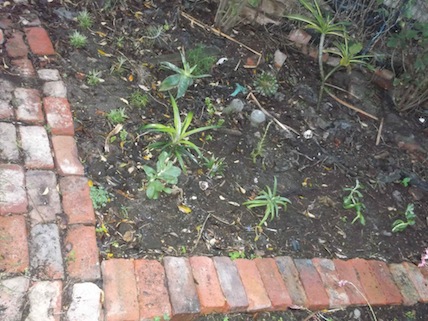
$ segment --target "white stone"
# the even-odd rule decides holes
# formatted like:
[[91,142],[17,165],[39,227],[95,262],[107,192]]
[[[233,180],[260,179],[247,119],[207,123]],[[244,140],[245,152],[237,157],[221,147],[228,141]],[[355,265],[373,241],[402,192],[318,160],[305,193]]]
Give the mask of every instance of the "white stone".
[[54,69],[41,69],[37,71],[39,78],[45,81],[57,81],[61,80],[61,78],[58,70]]
[[46,130],[43,126],[20,126],[20,132],[26,165],[33,168],[53,168],[54,164],[50,147],[49,140]]
[[102,321],[102,291],[96,284],[88,282],[83,283],[78,283],[73,286],[72,298],[70,306],[67,312],[67,321]]
[[67,90],[63,81],[53,81],[49,82],[46,82],[43,87],[43,92],[45,96],[47,96],[65,98],[67,97]]
[[0,281],[0,320],[17,321],[21,321],[23,308],[24,298],[29,286],[29,279],[25,277],[15,277],[17,278],[8,279]]
[[29,314],[25,321],[56,321],[60,319],[60,315],[62,304],[62,281],[42,281],[40,282],[36,282],[30,289],[28,297],[30,306]]

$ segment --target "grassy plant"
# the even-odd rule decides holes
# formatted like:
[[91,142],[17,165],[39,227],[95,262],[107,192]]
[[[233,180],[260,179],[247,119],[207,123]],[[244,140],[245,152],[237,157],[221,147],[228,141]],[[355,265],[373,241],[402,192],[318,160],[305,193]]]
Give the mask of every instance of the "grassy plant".
[[262,219],[258,225],[259,227],[263,225],[269,217],[272,221],[275,217],[279,217],[279,209],[281,205],[286,211],[287,207],[287,204],[292,202],[290,200],[277,194],[277,179],[278,178],[274,177],[274,184],[272,189],[268,186],[265,187],[265,190],[260,191],[258,195],[253,199],[247,201],[243,203],[249,209],[257,207],[264,207],[265,211],[264,215]]
[[343,207],[346,209],[355,209],[356,213],[355,217],[351,223],[354,224],[358,219],[362,225],[365,225],[365,217],[364,217],[362,212],[365,208],[365,206],[362,202],[363,195],[360,191],[363,187],[360,183],[358,179],[357,178],[355,186],[352,188],[346,188],[342,189],[345,191],[349,191],[349,194],[343,198]]
[[400,183],[405,187],[408,187],[411,180],[411,179],[410,177],[406,177],[402,179]]
[[196,75],[200,75],[209,73],[212,67],[215,63],[217,59],[215,56],[207,54],[206,46],[200,44],[187,52],[187,60],[190,66],[196,66],[193,73]]
[[93,70],[89,72],[86,78],[88,85],[95,86],[99,84],[104,81],[101,77],[101,72],[96,70]]
[[[256,147],[251,153],[252,160],[255,165],[256,162],[258,157],[260,157],[264,158],[265,154],[265,144],[267,135],[269,128],[272,123],[273,122],[269,122],[268,125],[267,125],[263,135],[258,142]],[[262,165],[263,165],[264,168],[264,162]]]
[[190,136],[200,132],[216,128],[219,126],[212,125],[188,130],[193,118],[193,112],[189,112],[186,116],[183,121],[181,120],[179,110],[175,100],[171,95],[171,102],[173,110],[173,115],[174,121],[173,125],[155,124],[149,124],[142,127],[142,131],[165,134],[168,138],[167,140],[153,143],[148,146],[149,149],[157,149],[164,150],[175,156],[180,164],[181,168],[185,171],[185,167],[183,157],[187,156],[194,160],[195,160],[194,156],[191,152],[191,150],[195,151],[199,156],[203,156],[198,146],[189,140]]
[[414,204],[408,204],[405,211],[404,215],[406,219],[406,221],[399,219],[395,220],[392,225],[392,232],[401,232],[405,230],[408,226],[411,226],[415,224],[416,215],[414,212]]
[[147,94],[143,94],[139,91],[135,91],[131,94],[130,101],[131,106],[138,108],[145,108],[147,105],[149,101],[149,97]]
[[113,124],[116,124],[123,123],[128,117],[125,112],[125,108],[118,108],[112,110],[106,114],[107,119]]
[[169,25],[165,24],[166,25],[155,25],[151,24],[145,29],[144,34],[139,40],[144,43],[146,47],[150,47],[154,45],[156,42],[165,41],[165,32],[169,29]]
[[[219,28],[226,32],[235,26],[241,20],[240,15],[248,0],[220,0],[216,14],[215,19],[215,25]],[[253,2],[255,0],[250,0]]]
[[74,33],[72,33],[69,39],[70,43],[71,46],[78,49],[81,48],[85,47],[87,43],[87,37],[79,32],[78,31],[74,31]]
[[245,251],[233,251],[228,253],[230,259],[233,260],[240,259],[240,258],[244,259],[246,258]]
[[273,96],[277,91],[279,87],[278,82],[275,75],[272,73],[263,71],[263,72],[255,77],[254,83],[255,91],[259,93],[264,96]]
[[202,78],[211,76],[207,74],[195,75],[194,72],[197,66],[196,65],[191,67],[187,61],[184,52],[180,52],[183,68],[182,69],[169,62],[161,62],[161,66],[176,73],[169,76],[163,80],[160,86],[159,91],[168,91],[172,89],[177,89],[176,99],[183,97],[189,86],[193,84],[194,79]]
[[210,158],[204,158],[205,160],[204,166],[208,169],[207,175],[212,178],[217,176],[221,176],[220,177],[224,175],[224,170],[226,166],[225,162],[225,158],[221,158],[213,156],[212,154]]
[[111,197],[110,193],[106,191],[103,187],[91,186],[90,189],[90,195],[94,209],[100,209],[104,207],[111,201]]
[[169,194],[173,191],[168,185],[173,185],[177,184],[181,172],[180,168],[174,166],[172,161],[170,160],[167,152],[162,152],[160,155],[156,164],[156,169],[146,165],[143,165],[143,169],[148,179],[146,186],[146,194],[149,199],[158,199],[162,192]]
[[87,10],[84,10],[80,12],[77,17],[77,21],[80,28],[84,29],[88,29],[92,27],[93,21],[92,17],[91,16]]
[[121,57],[117,57],[117,61],[111,65],[110,72],[111,74],[115,73],[119,75],[122,75],[125,71],[126,70],[124,66],[127,61],[128,60],[124,57],[120,56]]

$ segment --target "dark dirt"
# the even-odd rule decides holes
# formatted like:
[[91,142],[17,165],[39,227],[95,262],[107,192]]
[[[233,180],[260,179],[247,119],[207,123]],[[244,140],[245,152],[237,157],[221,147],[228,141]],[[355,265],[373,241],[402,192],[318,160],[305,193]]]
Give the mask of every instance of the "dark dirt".
[[[427,129],[417,118],[428,115],[425,109],[402,115],[394,111],[387,94],[372,84],[370,73],[354,70],[351,74],[339,73],[331,82],[346,89],[357,82],[370,99],[361,101],[347,97],[339,91],[336,95],[384,119],[384,124],[380,144],[375,145],[380,123],[352,111],[325,95],[320,110],[315,109],[319,86],[318,65],[292,47],[286,38],[292,26],[287,20],[281,26],[269,27],[246,25],[235,28],[234,38],[264,54],[264,59],[255,70],[242,67],[253,53],[232,42],[191,24],[180,16],[178,2],[156,1],[142,5],[129,0],[128,7],[118,5],[112,10],[95,10],[95,3],[87,7],[95,19],[93,27],[82,31],[88,38],[88,45],[82,49],[75,49],[69,45],[69,35],[79,27],[73,18],[84,6],[84,2],[73,1],[63,7],[52,3],[38,5],[35,9],[52,37],[59,56],[47,66],[59,69],[68,89],[68,96],[74,112],[79,152],[89,177],[96,186],[108,190],[111,199],[106,206],[97,210],[99,232],[98,239],[102,257],[149,257],[160,258],[165,255],[227,255],[239,252],[245,257],[290,255],[296,258],[326,257],[331,258],[371,258],[395,262],[406,260],[417,263],[428,244],[427,233],[428,202]],[[182,174],[177,185],[182,192],[174,196],[163,195],[159,200],[147,200],[144,189],[145,176],[141,165],[154,166],[159,152],[146,150],[149,141],[161,138],[142,134],[140,127],[148,123],[172,123],[172,112],[168,98],[157,90],[157,86],[169,73],[148,62],[161,61],[164,55],[178,54],[178,47],[185,47],[187,51],[200,43],[216,48],[229,61],[212,67],[211,76],[196,82],[178,102],[181,114],[195,112],[192,128],[221,118],[226,120],[221,129],[197,135],[190,139],[199,145],[205,154],[223,158],[226,166],[222,176],[211,178],[201,164],[189,163],[187,174]],[[271,57],[278,48],[289,56],[277,75],[279,86],[278,94],[271,98],[256,95],[261,104],[281,122],[297,130],[301,136],[271,125],[267,134],[264,156],[253,162],[251,154],[265,130],[267,122],[258,128],[250,126],[249,115],[257,106],[243,94],[236,96],[246,104],[242,112],[230,115],[208,115],[204,101],[208,96],[218,111],[228,105],[237,83],[251,89],[256,73],[271,70]],[[286,211],[280,210],[279,217],[269,221],[256,241],[255,228],[264,212],[258,209],[249,211],[242,203],[255,195],[267,185],[272,187],[275,176],[278,180],[278,193],[293,202]],[[358,222],[351,224],[356,212],[343,209],[344,188],[354,186],[357,179],[363,184],[365,227]],[[105,139],[114,126],[105,117],[114,108],[125,108],[128,117],[123,125],[129,136],[121,143],[119,137],[109,144],[110,152],[105,152]],[[393,308],[376,310],[387,320],[422,320],[426,306],[412,308]],[[212,24],[215,6],[202,1],[186,2],[188,13],[208,24]],[[414,204],[416,224],[399,233],[391,233],[392,223],[403,216],[407,204]],[[169,27],[163,38],[156,42],[140,41],[145,29],[154,24],[162,26],[167,23]],[[151,98],[145,109],[128,106],[132,92],[146,88]],[[269,320],[300,320],[309,316],[308,311],[290,314],[285,313]],[[101,71],[102,83],[91,87],[84,78],[93,70]],[[332,315],[333,320],[352,319],[353,308]],[[110,72],[120,56],[126,58],[122,72]],[[417,318],[405,317],[406,312],[417,309]],[[250,316],[231,316],[229,320],[247,320]],[[182,212],[177,205],[184,205],[192,210],[187,214]],[[307,140],[302,134],[309,129],[314,136]],[[369,320],[368,311],[362,309],[362,320]],[[408,187],[400,182],[407,177],[411,179]]]

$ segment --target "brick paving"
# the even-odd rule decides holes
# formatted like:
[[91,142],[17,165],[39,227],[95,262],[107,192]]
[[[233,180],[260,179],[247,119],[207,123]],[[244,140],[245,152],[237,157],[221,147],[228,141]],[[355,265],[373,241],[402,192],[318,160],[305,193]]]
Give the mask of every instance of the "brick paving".
[[188,258],[166,257],[161,261],[141,259],[133,260],[121,259],[99,260],[95,229],[95,216],[89,194],[89,186],[77,153],[71,107],[67,99],[67,90],[58,70],[35,68],[29,59],[45,61],[47,55],[55,59],[55,50],[48,33],[37,18],[33,18],[26,27],[0,13],[0,50],[4,63],[9,62],[13,73],[23,78],[37,78],[42,88],[18,86],[0,76],[0,320],[135,321],[167,316],[175,320],[191,320],[200,315],[215,313],[277,311],[299,307],[311,309],[335,308],[366,305],[365,297],[372,306],[428,304],[428,271],[408,262],[390,264],[380,261],[359,259],[343,260],[318,258],[296,259],[286,257],[230,260],[226,257],[194,257]]

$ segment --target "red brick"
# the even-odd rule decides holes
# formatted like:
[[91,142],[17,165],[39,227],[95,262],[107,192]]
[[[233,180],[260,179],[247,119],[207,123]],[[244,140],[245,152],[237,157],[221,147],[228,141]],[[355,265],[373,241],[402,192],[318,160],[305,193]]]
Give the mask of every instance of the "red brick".
[[320,276],[330,300],[330,308],[334,308],[345,307],[349,305],[349,299],[344,288],[339,285],[340,278],[339,277],[334,264],[333,261],[328,259],[314,258],[312,261]]
[[19,130],[21,138],[22,148],[24,152],[25,166],[32,169],[54,169],[54,162],[52,156],[49,140],[46,130],[43,126],[20,126]]
[[42,110],[41,100],[39,91],[35,89],[21,88],[16,88],[14,92],[15,99],[16,115],[17,119],[23,122],[31,124],[37,124],[41,125],[44,124],[44,116]]
[[403,298],[403,305],[413,305],[417,303],[419,299],[418,293],[412,282],[408,276],[408,272],[405,267],[401,264],[390,264],[389,269],[396,284],[400,290],[401,294]]
[[319,274],[318,273],[311,260],[307,259],[295,259],[294,262],[299,273],[300,279],[306,294],[307,300],[307,308],[311,310],[318,310],[328,308],[330,300],[325,290],[324,285]]
[[242,312],[247,310],[249,304],[246,293],[237,269],[235,265],[228,257],[214,257],[213,259],[222,290],[226,298],[229,308],[229,312]]
[[171,305],[169,299],[168,289],[167,289],[165,272],[163,266],[158,261],[141,259],[134,262],[136,282],[138,291],[138,295],[140,316],[140,320],[152,320],[156,317],[161,317],[166,316],[171,317]]
[[139,321],[138,293],[134,271],[134,265],[133,260],[117,259],[103,261],[102,266],[103,284],[105,296],[105,321]]
[[288,37],[289,40],[297,44],[305,45],[308,44],[311,38],[311,35],[310,35],[305,31],[301,29],[296,29],[291,31]]
[[386,263],[381,261],[369,260],[369,263],[371,267],[373,272],[375,275],[388,302],[386,303],[389,305],[397,305],[402,304],[403,300],[399,290],[394,281],[392,276]]
[[271,303],[267,294],[265,290],[263,282],[261,278],[255,262],[252,260],[242,259],[238,259],[234,261],[236,265],[243,284],[246,292],[249,303],[248,311],[253,312],[262,310],[266,310],[271,308]]
[[278,257],[274,259],[276,263],[292,300],[293,305],[300,307],[306,307],[308,303],[306,295],[302,284],[299,277],[299,274],[293,261],[291,257]]
[[27,56],[28,54],[28,49],[24,41],[23,37],[23,33],[19,31],[15,31],[11,36],[11,37],[7,39],[5,47],[8,55],[11,58],[22,58]]
[[371,305],[386,305],[388,301],[381,289],[381,285],[380,285],[367,260],[358,258],[350,260],[350,261],[354,268],[358,276],[361,285],[368,300]]
[[3,30],[0,29],[0,45],[2,45],[3,44],[5,40]]
[[27,77],[33,77],[36,75],[35,70],[31,61],[27,58],[20,58],[18,59],[13,59],[11,62],[12,66],[14,66],[13,70],[18,76]]
[[0,267],[0,271],[7,273],[22,273],[29,268],[29,257],[26,222],[23,215],[15,215],[4,217],[0,216]]
[[60,178],[60,189],[62,196],[62,201],[64,213],[67,215],[69,224],[95,224],[95,216],[92,201],[90,197],[90,190],[87,178],[80,176],[69,176]]
[[13,21],[11,19],[3,17],[0,17],[0,28],[5,29],[9,29],[13,27]]
[[50,128],[52,134],[57,135],[67,135],[74,136],[74,127],[72,114],[70,108],[70,104],[66,98],[50,97],[45,97],[43,100],[44,109],[46,114],[47,122]]
[[13,112],[13,108],[8,101],[0,100],[0,120],[10,119],[13,118],[14,114]]
[[189,260],[193,273],[193,277],[195,281],[201,307],[201,314],[218,313],[224,313],[228,311],[228,306],[225,297],[224,297],[213,261],[207,257],[191,257]]
[[22,167],[18,165],[6,164],[0,164],[0,197],[1,202],[0,211],[0,215],[4,215],[10,213],[23,213],[27,211],[28,202],[27,197],[25,190],[24,177],[24,171]]
[[284,310],[293,304],[290,295],[286,286],[278,269],[274,259],[270,258],[263,258],[265,259],[256,258],[255,262],[258,269],[266,291],[271,302],[272,306],[272,310]]
[[166,274],[171,305],[172,307],[172,321],[185,321],[194,319],[200,314],[200,305],[189,262],[187,258],[169,257],[164,257],[164,266]]
[[52,136],[52,143],[55,156],[55,163],[59,174],[64,176],[69,175],[84,175],[84,169],[79,159],[77,147],[74,138],[70,136]]
[[32,52],[36,55],[42,56],[47,55],[54,55],[55,53],[52,43],[47,32],[44,28],[40,27],[34,27],[32,28],[25,28],[25,31],[27,38],[28,43]]
[[[353,285],[345,284],[344,287],[349,299],[350,305],[364,305],[367,303],[364,297],[365,295],[364,290],[359,280],[357,273],[354,268],[351,261],[347,261],[335,259],[333,261],[340,280],[347,281]],[[353,287],[355,286],[358,290]]]
[[420,298],[419,301],[420,302],[424,303],[428,303],[428,281],[420,271],[416,265],[406,262],[404,262],[403,265],[408,272],[408,276],[409,278],[412,282],[418,293]]
[[86,281],[91,281],[100,279],[100,271],[98,247],[96,239],[95,228],[92,226],[76,225],[69,227],[65,241],[65,247],[68,251],[66,258],[66,269],[70,278]]

